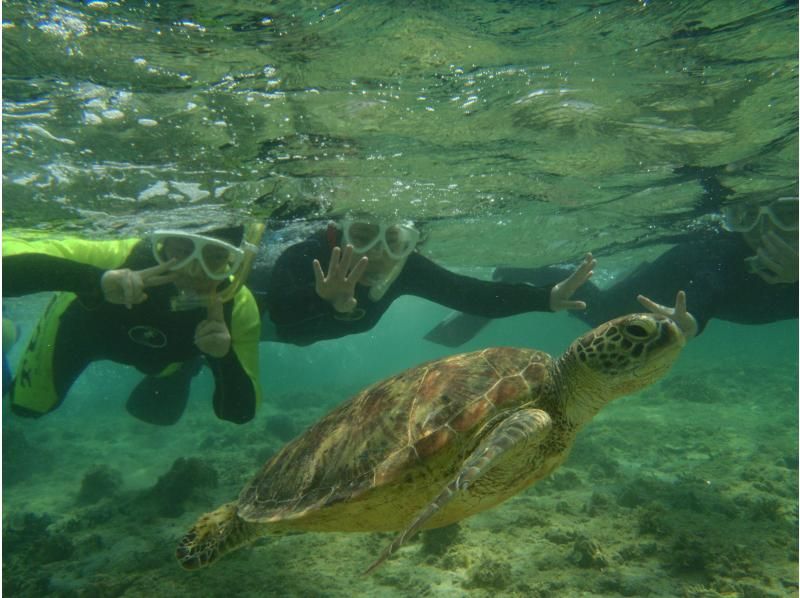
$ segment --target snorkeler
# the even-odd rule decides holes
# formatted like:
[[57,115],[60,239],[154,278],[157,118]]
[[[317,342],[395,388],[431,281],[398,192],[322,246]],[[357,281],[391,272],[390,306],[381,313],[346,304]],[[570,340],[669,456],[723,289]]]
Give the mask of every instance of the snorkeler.
[[[74,239],[29,241],[8,230],[3,236],[3,297],[15,297],[41,291],[57,291],[36,327],[19,364],[10,391],[11,411],[20,416],[39,417],[56,409],[87,365],[97,359],[132,365],[148,375],[132,392],[126,407],[131,414],[153,424],[170,425],[179,419],[187,402],[190,378],[198,369],[198,356],[204,356],[214,375],[213,409],[218,418],[240,424],[252,419],[260,400],[258,369],[259,312],[252,294],[242,284],[248,273],[264,226],[219,228],[199,235],[180,231],[157,231],[146,238],[115,241],[93,241]],[[161,385],[152,382],[163,377]]]
[[456,274],[439,266],[416,251],[421,233],[409,222],[385,222],[369,217],[357,217],[330,224],[304,241],[288,247],[278,258],[273,269],[262,309],[266,306],[280,342],[304,345],[366,331],[374,327],[393,301],[403,295],[413,295],[478,316],[496,318],[534,311],[581,310],[587,308],[585,302],[570,300],[571,295],[591,277],[596,262],[589,253],[576,270],[558,283],[539,287],[530,284],[486,281]]
[[[607,289],[600,289],[590,282],[577,293],[588,303],[588,309],[575,315],[593,326],[619,315],[644,308],[673,318],[689,337],[702,333],[710,319],[715,318],[742,324],[764,324],[798,317],[798,197],[780,197],[766,202],[749,201],[730,204],[721,210],[722,230],[714,239],[690,241],[674,246],[651,263],[644,263],[621,281]],[[425,335],[428,340],[454,347],[470,338],[489,320],[477,321],[472,316],[453,314]],[[563,274],[564,269],[556,265],[537,269],[498,268],[493,275],[499,280],[540,283]],[[690,309],[687,308],[686,294],[690,297]]]

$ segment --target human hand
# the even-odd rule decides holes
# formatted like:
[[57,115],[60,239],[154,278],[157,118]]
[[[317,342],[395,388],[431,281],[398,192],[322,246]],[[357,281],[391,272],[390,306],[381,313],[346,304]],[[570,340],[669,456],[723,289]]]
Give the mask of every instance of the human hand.
[[175,259],[153,267],[141,270],[119,269],[106,271],[101,278],[101,287],[105,300],[114,304],[123,304],[129,309],[135,304],[143,303],[148,297],[144,288],[163,285],[174,281],[175,273],[167,272],[174,265]]
[[756,255],[745,260],[752,272],[760,277],[769,284],[788,283],[798,282],[798,251],[787,243],[778,235],[771,230],[761,237],[761,244],[756,251]]
[[357,301],[354,296],[355,286],[363,275],[369,262],[366,256],[359,259],[351,269],[351,263],[353,259],[353,246],[348,244],[343,251],[338,247],[334,247],[331,254],[327,275],[323,273],[319,260],[313,260],[313,266],[315,278],[315,290],[322,299],[332,304],[335,310],[340,313],[349,313],[356,307]]
[[652,313],[666,316],[673,320],[683,332],[687,340],[692,338],[697,335],[698,327],[696,320],[687,310],[686,293],[682,289],[676,294],[675,307],[671,308],[657,303],[642,295],[638,295],[637,299],[642,306]]
[[208,308],[207,319],[199,323],[195,331],[194,341],[196,346],[204,353],[216,358],[222,358],[229,352],[231,344],[231,336],[224,319],[223,303],[216,295],[211,298]]
[[582,263],[569,277],[555,285],[552,289],[550,295],[550,307],[551,311],[569,310],[582,310],[586,309],[586,303],[583,301],[578,301],[570,300],[571,295],[593,275],[593,269],[597,264],[591,253],[587,253]]

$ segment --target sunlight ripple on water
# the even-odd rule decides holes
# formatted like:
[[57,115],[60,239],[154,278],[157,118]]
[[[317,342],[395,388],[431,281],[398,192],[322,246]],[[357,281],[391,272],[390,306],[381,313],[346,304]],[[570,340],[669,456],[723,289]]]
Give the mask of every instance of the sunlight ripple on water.
[[[697,228],[710,229],[720,206],[701,203],[703,177],[713,173],[737,198],[784,193],[795,185],[797,157],[797,7],[791,3],[696,2],[686,6],[639,2],[571,3],[569,8],[537,3],[336,4],[324,9],[311,2],[246,7],[232,1],[128,4],[119,2],[59,3],[43,0],[3,4],[4,85],[3,90],[4,214],[5,226],[84,231],[95,236],[143,231],[155,222],[245,217],[322,220],[353,208],[413,218],[430,228],[429,254],[452,264],[530,264],[577,257],[589,248],[601,253]],[[530,257],[509,246],[508,238],[532,250]],[[476,226],[486,243],[474,244]]]

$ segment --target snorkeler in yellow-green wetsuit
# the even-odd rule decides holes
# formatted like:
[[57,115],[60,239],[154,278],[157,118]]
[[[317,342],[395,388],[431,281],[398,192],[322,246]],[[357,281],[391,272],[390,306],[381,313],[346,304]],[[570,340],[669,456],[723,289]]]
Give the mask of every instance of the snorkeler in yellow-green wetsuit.
[[[9,394],[13,414],[37,418],[56,409],[87,365],[96,360],[109,360],[135,367],[148,375],[132,392],[126,405],[129,413],[152,424],[169,425],[179,420],[188,399],[188,381],[199,367],[198,356],[204,356],[214,376],[213,408],[218,418],[241,424],[252,419],[260,400],[258,373],[259,312],[251,292],[242,284],[248,273],[264,226],[253,225],[218,229],[199,234],[176,231],[157,231],[143,239],[92,241],[74,238],[31,240],[7,230],[3,236],[3,297],[15,297],[42,291],[57,291],[36,327],[20,361]],[[152,384],[161,377],[180,384]]]

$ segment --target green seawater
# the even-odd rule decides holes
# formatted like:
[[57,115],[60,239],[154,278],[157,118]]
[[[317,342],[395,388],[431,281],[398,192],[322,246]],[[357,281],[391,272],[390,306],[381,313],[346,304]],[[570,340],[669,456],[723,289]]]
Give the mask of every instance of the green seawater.
[[[796,2],[666,1],[546,2],[233,2],[163,1],[56,2],[11,0],[3,3],[3,228],[114,239],[158,227],[268,218],[268,241],[278,247],[291,232],[354,209],[414,219],[426,235],[423,253],[447,267],[484,278],[495,265],[532,266],[577,259],[589,249],[601,259],[595,277],[602,286],[685,238],[714,235],[725,203],[796,193],[798,153],[798,12]],[[3,404],[3,593],[20,597],[411,596],[605,596],[778,597],[798,595],[798,329],[796,319],[750,327],[713,319],[661,382],[608,406],[583,430],[568,461],[555,474],[500,506],[447,529],[420,534],[371,576],[360,575],[392,537],[387,534],[299,534],[260,540],[201,572],[183,572],[173,557],[176,542],[200,514],[230,500],[284,442],[361,388],[407,367],[454,352],[421,339],[450,310],[406,296],[368,333],[305,347],[261,343],[261,379],[265,399],[255,420],[241,427],[218,421],[211,410],[212,379],[207,370],[194,379],[188,411],[177,425],[157,429],[127,415],[124,399],[141,377],[134,369],[105,362],[91,365],[58,410],[40,420],[15,419]],[[498,345],[528,346],[558,355],[588,327],[567,314],[530,314],[494,321],[459,350]],[[5,299],[2,312],[20,325],[22,336],[9,355],[14,365],[48,298]],[[153,491],[177,469],[187,472],[172,495]],[[96,497],[80,492],[99,479]],[[712,178],[727,191],[708,192]]]

